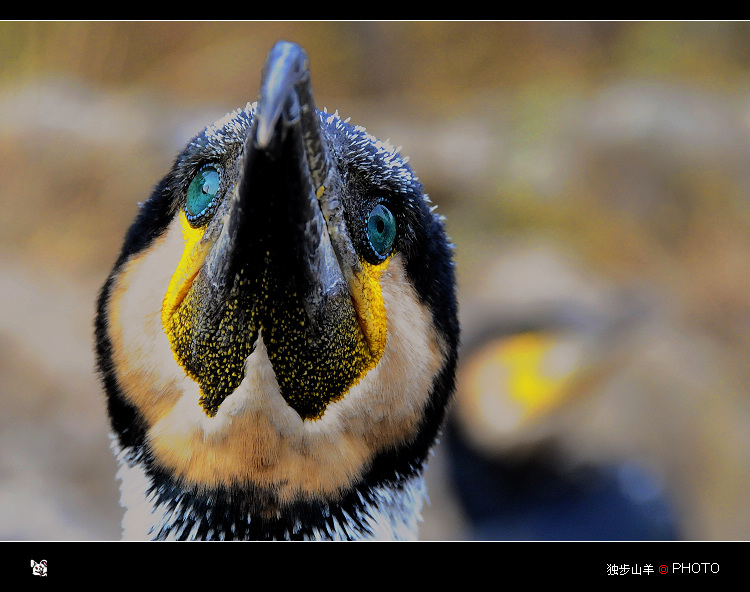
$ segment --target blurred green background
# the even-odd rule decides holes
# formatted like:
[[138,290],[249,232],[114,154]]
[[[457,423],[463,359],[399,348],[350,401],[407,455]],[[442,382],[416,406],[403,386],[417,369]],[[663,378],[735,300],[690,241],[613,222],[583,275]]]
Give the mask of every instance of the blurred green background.
[[[0,540],[94,540],[118,538],[120,514],[103,397],[93,370],[92,323],[96,293],[112,265],[130,221],[183,144],[207,124],[256,98],[263,60],[277,38],[298,42],[308,51],[318,107],[335,110],[402,149],[440,210],[455,244],[466,349],[452,428],[437,450],[429,471],[431,504],[424,511],[423,539],[520,538],[635,538],[750,539],[750,157],[750,24],[723,22],[1,22],[0,35]],[[526,462],[545,468],[523,498],[558,489],[545,483],[581,476],[581,467],[602,469],[619,487],[616,501],[575,521],[589,529],[548,531],[526,526],[529,512],[510,515],[515,503],[483,485],[472,488],[487,495],[481,519],[461,492],[472,478],[459,472],[449,447],[462,439],[471,453],[491,460],[507,489]],[[550,405],[510,402],[498,359],[490,355],[491,379],[477,388],[471,356],[492,340],[530,329],[576,347],[566,349],[564,388],[549,390]],[[621,507],[660,502],[655,522],[670,529],[606,530],[602,516],[626,516]],[[581,494],[581,487],[566,486],[556,501]],[[495,526],[513,522],[514,528],[481,529],[492,513]],[[549,525],[554,512],[534,519]]]

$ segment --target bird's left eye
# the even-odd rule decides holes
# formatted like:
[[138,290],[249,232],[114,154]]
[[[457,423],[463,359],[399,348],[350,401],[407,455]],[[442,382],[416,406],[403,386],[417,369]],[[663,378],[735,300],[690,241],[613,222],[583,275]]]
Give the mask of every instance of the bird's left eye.
[[373,208],[368,217],[367,226],[368,237],[371,245],[374,251],[379,258],[385,258],[389,253],[393,245],[396,235],[396,220],[391,211],[382,204],[378,204]]
[[205,223],[215,210],[220,183],[221,179],[219,169],[215,166],[211,165],[207,165],[200,170],[195,176],[188,187],[185,208],[185,212],[188,220],[192,226],[196,227]]

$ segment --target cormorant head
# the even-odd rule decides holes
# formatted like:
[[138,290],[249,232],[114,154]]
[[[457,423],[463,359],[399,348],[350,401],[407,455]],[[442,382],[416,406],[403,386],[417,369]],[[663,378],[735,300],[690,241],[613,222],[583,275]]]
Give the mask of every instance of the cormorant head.
[[126,236],[123,250],[101,294],[97,324],[99,364],[109,396],[110,415],[120,446],[145,453],[151,465],[199,488],[249,486],[271,493],[278,503],[341,494],[373,471],[383,474],[384,458],[399,459],[399,472],[421,464],[436,434],[452,389],[458,337],[451,248],[441,223],[408,163],[394,149],[334,115],[315,109],[306,54],[297,45],[279,42],[267,57],[258,101],[210,125],[187,145],[141,210]]

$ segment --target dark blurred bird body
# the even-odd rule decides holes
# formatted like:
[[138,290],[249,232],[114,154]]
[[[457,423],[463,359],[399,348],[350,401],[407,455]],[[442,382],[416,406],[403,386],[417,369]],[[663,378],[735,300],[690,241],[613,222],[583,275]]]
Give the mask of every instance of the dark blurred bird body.
[[125,537],[154,539],[303,539],[414,538],[424,493],[423,471],[453,389],[458,341],[452,247],[416,176],[395,150],[333,114],[317,111],[311,94],[307,58],[298,46],[281,42],[271,52],[264,71],[259,100],[213,124],[189,143],[141,210],[126,236],[121,254],[100,295],[96,325],[98,362],[108,399],[115,451],[119,457]]

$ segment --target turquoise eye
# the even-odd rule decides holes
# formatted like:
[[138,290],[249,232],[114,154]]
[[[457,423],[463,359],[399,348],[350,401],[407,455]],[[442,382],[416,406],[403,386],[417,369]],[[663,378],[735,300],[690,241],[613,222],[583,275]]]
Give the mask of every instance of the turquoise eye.
[[388,255],[393,245],[396,235],[396,219],[388,208],[378,203],[370,213],[368,218],[367,225],[368,237],[372,247],[378,257],[383,258]]
[[205,222],[213,212],[216,206],[216,198],[220,185],[220,174],[216,167],[212,166],[205,166],[198,173],[191,182],[188,188],[185,209],[188,221],[194,226],[198,226]]

